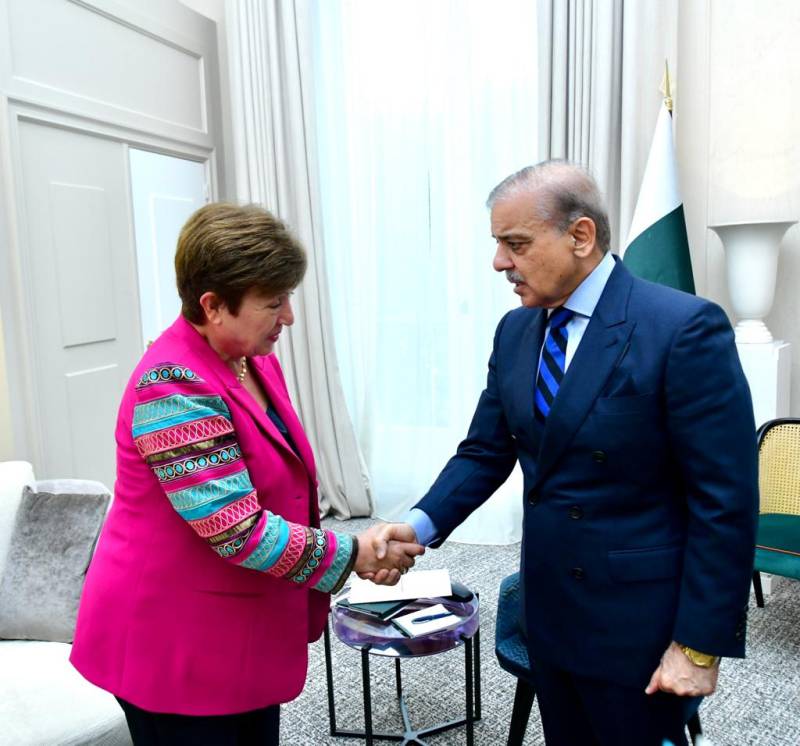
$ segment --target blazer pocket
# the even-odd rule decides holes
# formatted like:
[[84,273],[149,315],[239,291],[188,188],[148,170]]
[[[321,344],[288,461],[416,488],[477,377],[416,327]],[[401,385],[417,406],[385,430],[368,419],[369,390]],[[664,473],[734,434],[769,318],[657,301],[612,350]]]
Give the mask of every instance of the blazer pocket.
[[678,576],[682,568],[683,554],[684,549],[683,545],[639,549],[608,551],[609,574],[614,582],[635,582],[670,579]]
[[648,414],[655,414],[659,409],[659,396],[655,393],[650,393],[633,396],[603,397],[595,399],[594,412],[601,415],[614,415],[618,416]]

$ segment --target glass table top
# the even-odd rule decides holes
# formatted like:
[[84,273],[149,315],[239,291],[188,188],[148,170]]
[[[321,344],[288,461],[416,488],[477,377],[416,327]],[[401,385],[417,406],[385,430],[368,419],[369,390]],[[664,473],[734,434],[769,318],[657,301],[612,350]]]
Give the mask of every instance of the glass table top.
[[336,605],[336,600],[348,592],[347,586],[332,600],[331,614],[333,630],[338,639],[348,646],[359,649],[369,646],[370,654],[392,657],[410,657],[430,655],[453,649],[463,644],[464,640],[473,636],[479,627],[479,598],[474,594],[469,601],[460,601],[445,597],[412,600],[394,615],[401,615],[442,603],[447,610],[461,618],[457,625],[418,637],[407,637],[389,620],[382,620],[348,607]]

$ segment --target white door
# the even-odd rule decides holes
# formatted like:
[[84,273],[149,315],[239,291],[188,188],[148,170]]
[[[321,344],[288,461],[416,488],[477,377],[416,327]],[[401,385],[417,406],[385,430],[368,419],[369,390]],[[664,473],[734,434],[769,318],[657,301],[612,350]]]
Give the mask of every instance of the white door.
[[139,326],[134,257],[131,250],[129,205],[125,145],[103,138],[23,121],[19,130],[22,184],[27,221],[29,311],[34,331],[34,379],[42,453],[37,468],[38,476],[98,479],[111,487],[114,479],[114,424],[121,391],[139,355]]
[[[171,258],[180,222],[205,199],[205,185],[223,181],[220,91],[217,60],[217,28],[213,22],[173,0],[0,0],[0,159],[10,178],[0,180],[0,289],[5,367],[0,356],[0,388],[7,375],[15,458],[30,460],[39,478],[78,477],[99,479],[112,487],[115,469],[114,429],[120,394],[141,354],[143,340],[153,335],[175,315]],[[162,167],[143,188],[145,217],[140,228],[137,189],[145,160]],[[136,236],[150,236],[140,269],[136,248]],[[139,292],[139,269],[143,272],[141,304]],[[173,181],[177,172],[185,173],[180,184]]]
[[181,304],[176,288],[174,268],[174,254],[180,229],[190,215],[207,201],[207,169],[204,163],[136,149],[130,149],[130,174],[138,271],[139,303],[143,349],[174,321],[180,311]]

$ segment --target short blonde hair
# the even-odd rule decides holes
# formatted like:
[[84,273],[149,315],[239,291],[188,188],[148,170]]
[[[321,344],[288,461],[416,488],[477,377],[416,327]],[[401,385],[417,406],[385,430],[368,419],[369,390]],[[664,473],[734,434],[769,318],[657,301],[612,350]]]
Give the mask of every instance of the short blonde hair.
[[281,220],[257,205],[238,206],[230,203],[209,203],[192,214],[183,227],[179,236],[175,258],[177,288],[182,302],[182,315],[192,323],[203,324],[205,317],[198,300],[205,292],[212,291],[223,301],[233,315],[238,313],[243,296],[252,290],[266,296],[275,296],[295,288],[303,278],[307,265],[306,253],[299,241],[292,235]]

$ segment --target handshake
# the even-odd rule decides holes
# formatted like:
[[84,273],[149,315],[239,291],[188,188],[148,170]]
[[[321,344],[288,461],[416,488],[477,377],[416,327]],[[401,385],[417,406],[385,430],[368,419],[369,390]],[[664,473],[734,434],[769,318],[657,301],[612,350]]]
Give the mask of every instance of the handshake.
[[424,554],[426,548],[418,543],[414,529],[408,523],[387,523],[374,526],[358,535],[358,554],[354,568],[359,577],[380,585],[395,585],[403,574],[415,564],[415,557]]

